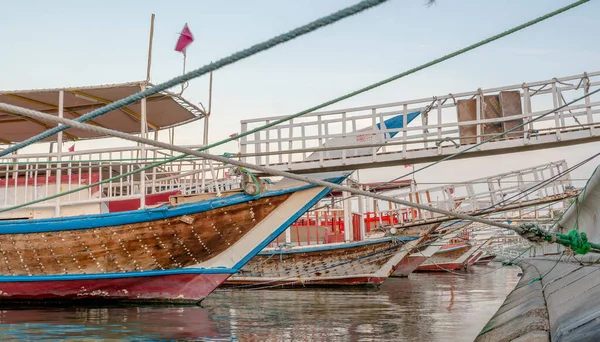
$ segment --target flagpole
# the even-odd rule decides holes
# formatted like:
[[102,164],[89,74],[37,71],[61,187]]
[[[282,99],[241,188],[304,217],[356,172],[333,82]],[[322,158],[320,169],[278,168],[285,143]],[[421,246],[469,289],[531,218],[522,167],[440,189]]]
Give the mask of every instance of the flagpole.
[[151,68],[151,60],[152,54],[153,38],[154,28],[155,14],[152,14],[151,17],[150,35],[149,42],[148,54],[147,71],[146,83],[148,84],[150,82]]
[[[208,110],[205,114],[204,119],[204,126],[203,143],[204,147],[208,145],[209,125],[209,118],[211,114],[212,104],[212,90],[213,74],[214,73],[210,72],[209,85],[209,95]],[[205,172],[203,172],[203,176],[201,184],[204,193],[205,181]],[[206,159],[202,159],[202,169],[204,170],[206,166]]]
[[[151,14],[151,19],[149,43],[148,51],[147,74],[145,83],[141,84],[140,89],[143,91],[148,87],[150,79],[152,47],[154,28],[154,21],[155,15]],[[147,126],[146,103],[146,98],[141,99],[141,105],[140,136],[146,139],[148,126]],[[140,203],[139,208],[143,209],[146,205],[146,186],[145,177],[146,173],[143,169],[140,173],[140,183],[139,187],[140,199]],[[141,159],[146,160],[147,157],[145,144],[137,144],[140,148],[139,155]],[[155,138],[157,133],[155,130]]]
[[[186,70],[186,59],[187,55],[185,49],[183,51],[183,74],[185,74]],[[185,89],[185,86],[187,82],[185,82],[181,84],[181,91],[180,95],[182,95]]]

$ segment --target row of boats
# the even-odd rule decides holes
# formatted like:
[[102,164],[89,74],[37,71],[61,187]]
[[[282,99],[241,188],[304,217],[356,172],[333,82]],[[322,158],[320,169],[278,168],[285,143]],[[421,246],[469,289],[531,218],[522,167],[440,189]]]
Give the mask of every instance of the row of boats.
[[[244,288],[308,285],[378,285],[392,275],[407,276],[414,271],[451,271],[492,260],[494,256],[483,253],[490,240],[479,241],[468,236],[468,222],[396,207],[396,217],[365,231],[365,215],[360,212],[357,226],[345,219],[342,242],[319,241],[315,244],[292,243],[289,231],[325,200],[331,200],[331,189],[287,178],[277,179],[257,178],[248,170],[207,164],[203,161],[182,159],[194,168],[176,169],[178,161],[152,166],[161,151],[143,149],[142,153],[154,153],[154,158],[123,158],[93,158],[95,151],[62,151],[60,147],[56,153],[4,156],[0,180],[0,296],[1,301],[31,302],[78,301],[165,303],[198,303],[221,285]],[[108,95],[119,98],[137,90],[139,83],[109,87],[12,92],[0,92],[0,102],[23,106],[34,104],[33,109],[73,117],[107,102]],[[501,200],[494,199],[497,191],[489,190],[492,200],[482,207],[473,194],[461,196],[444,188],[444,202],[431,202],[430,190],[416,191],[412,185],[406,189],[418,202],[434,206],[451,204],[454,210],[468,213],[493,215],[543,203],[561,201],[573,195],[564,176],[550,185],[559,191],[549,194],[538,189],[535,197],[503,204],[507,191],[501,189]],[[132,106],[109,113],[106,120],[96,120],[97,125],[123,127],[123,112],[129,121],[131,112],[143,110],[148,122],[159,128],[196,120],[197,107],[174,94],[165,92],[150,101],[158,110]],[[394,137],[387,130],[401,128],[420,115],[410,112],[406,118],[401,114],[343,137],[333,138],[324,143],[325,147],[357,144],[351,156],[368,156],[374,149],[360,146]],[[10,113],[0,114],[0,135],[10,143],[28,138],[37,124]],[[308,177],[338,184],[348,183],[353,170],[311,173]],[[83,136],[88,139],[105,137],[87,135],[75,129],[67,129],[64,136]],[[327,230],[322,236],[340,236],[339,225],[337,230]],[[350,217],[350,200],[345,200],[346,219]],[[542,167],[564,167],[564,161]],[[166,108],[173,114],[167,119],[162,116]],[[311,161],[320,157],[314,153],[305,158]],[[426,193],[429,200],[420,202],[419,196]],[[306,229],[322,229],[320,222]],[[206,173],[212,173],[211,182],[205,179]],[[228,168],[227,176],[217,173]],[[127,175],[117,181],[115,175]]]

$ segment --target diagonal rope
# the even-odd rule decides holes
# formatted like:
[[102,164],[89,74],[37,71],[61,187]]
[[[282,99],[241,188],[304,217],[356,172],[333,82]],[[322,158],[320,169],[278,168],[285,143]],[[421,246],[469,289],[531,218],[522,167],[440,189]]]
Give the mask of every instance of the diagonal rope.
[[[404,72],[332,100],[273,122],[225,139],[198,149],[195,151],[203,151],[238,139],[293,119],[333,104],[401,78],[469,51],[535,24],[571,9],[589,1],[590,0],[582,0],[554,11],[511,29],[452,53],[439,58]],[[188,154],[181,155],[172,157],[160,162],[150,164],[133,171],[111,177],[98,182],[74,189],[62,194],[65,195],[106,183],[157,167],[187,157]],[[17,144],[0,152],[0,157],[27,145],[31,144],[30,140],[38,137],[45,138],[39,135],[20,144]],[[52,199],[60,196],[54,195],[43,199],[45,200]],[[162,85],[159,85],[145,90],[148,92]],[[85,115],[75,120],[83,122]],[[58,128],[67,129],[69,125]],[[112,104],[113,106],[121,101]],[[98,110],[103,110],[107,106]]]
[[[291,173],[272,169],[267,167],[252,164],[209,153],[197,151],[187,148],[142,137],[134,136],[119,131],[113,130],[78,122],[73,120],[58,117],[29,109],[2,103],[0,103],[0,110],[6,110],[20,115],[58,124],[69,125],[75,128],[83,130],[120,138],[131,141],[167,149],[219,162],[226,163],[276,176],[283,177],[306,183],[320,186],[341,191],[346,191],[353,194],[367,196],[386,201],[420,209],[435,212],[440,214],[485,224],[511,230],[516,230],[517,228],[506,224],[441,209],[378,194],[374,194],[367,191],[356,189],[338,184]],[[48,199],[44,198],[8,208],[1,209],[0,212],[4,212],[32,204],[41,202]]]
[[[496,139],[541,119],[549,115],[559,111],[573,104],[600,92],[600,88],[562,105],[526,122],[506,131],[499,133],[488,139],[474,145],[473,145],[466,149],[453,154],[416,170],[382,183],[369,189],[373,191],[383,186],[391,183],[436,165],[440,163],[454,158],[493,140]],[[332,202],[337,203],[351,198],[353,196],[346,196]],[[398,189],[381,190],[381,193],[393,191]],[[330,206],[328,205],[322,206],[324,207]]]
[[[197,150],[202,151],[227,143],[285,122],[371,90],[442,62],[519,31],[555,16],[590,1],[591,0],[580,0],[508,30],[426,63],[347,94],[313,107],[270,123],[208,145]],[[211,69],[212,64],[158,85],[110,104],[76,119],[77,122],[82,122],[104,114],[140,100],[144,97],[148,96],[209,72],[217,68]],[[354,9],[355,13],[343,13],[348,16],[377,5],[385,0],[381,0],[373,4],[368,0],[320,19],[302,27],[240,52],[214,63],[214,65],[220,62],[224,65],[233,64],[234,60],[226,64],[222,61],[261,45],[274,46],[291,39],[283,40],[285,36],[297,31],[304,32],[300,29],[305,29],[307,34],[311,25],[315,26],[320,21],[332,20],[340,16],[337,20],[343,19],[340,13],[345,11],[350,12]],[[56,128],[14,145],[0,152],[0,157],[48,137],[70,127],[66,126]],[[173,161],[186,157],[188,155],[180,155],[160,164],[150,165],[138,171],[146,170]],[[267,44],[279,38],[282,42]],[[326,24],[320,25],[311,29],[315,30]],[[299,35],[304,33],[295,33]],[[360,7],[361,3],[364,7]]]
[[[389,0],[364,0],[359,3],[348,7],[302,26],[255,45],[197,69],[172,79],[166,82],[156,85],[95,110],[76,119],[79,122],[84,122],[131,104],[138,102],[144,98],[168,89],[241,60],[319,29],[383,3]],[[40,141],[69,128],[68,125],[53,128],[26,140],[9,147],[0,152],[0,156],[6,155],[27,146]]]

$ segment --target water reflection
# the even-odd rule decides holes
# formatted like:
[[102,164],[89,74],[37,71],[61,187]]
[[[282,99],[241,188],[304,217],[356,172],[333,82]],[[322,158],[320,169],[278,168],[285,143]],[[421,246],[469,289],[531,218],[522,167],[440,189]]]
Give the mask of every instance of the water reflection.
[[91,340],[162,340],[166,339],[195,340],[282,341],[408,341],[418,340],[433,341],[472,341],[516,284],[518,269],[513,267],[494,270],[500,264],[494,263],[488,266],[477,266],[467,277],[445,273],[433,274],[413,274],[409,279],[391,278],[378,289],[319,289],[219,291],[204,301],[202,307],[78,308],[5,309],[0,311],[0,339],[5,340],[60,339]]

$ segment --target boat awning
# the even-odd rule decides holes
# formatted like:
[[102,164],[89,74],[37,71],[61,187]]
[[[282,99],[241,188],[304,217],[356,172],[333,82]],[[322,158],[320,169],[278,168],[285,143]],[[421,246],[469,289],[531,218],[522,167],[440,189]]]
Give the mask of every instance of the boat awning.
[[[66,88],[32,90],[0,91],[0,102],[27,108],[51,114],[58,115],[59,97],[59,91],[64,90],[64,118],[74,119],[110,103],[139,92],[144,82],[133,82],[120,84]],[[148,131],[154,131],[181,125],[201,118],[205,115],[201,109],[176,94],[169,92],[162,92],[147,98],[146,110]],[[5,144],[22,141],[49,129],[51,125],[0,110],[0,144]],[[141,103],[139,102],[96,118],[88,123],[132,134],[140,133]],[[73,129],[67,129],[63,137],[64,140],[94,139],[104,137],[96,133]],[[57,137],[50,137],[46,141],[54,141]]]

